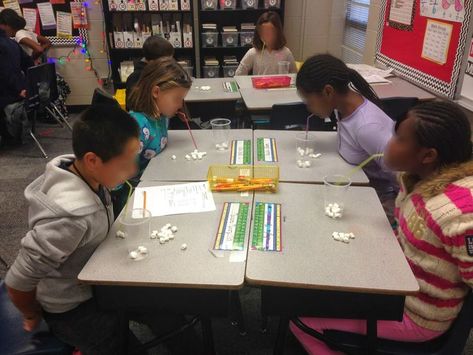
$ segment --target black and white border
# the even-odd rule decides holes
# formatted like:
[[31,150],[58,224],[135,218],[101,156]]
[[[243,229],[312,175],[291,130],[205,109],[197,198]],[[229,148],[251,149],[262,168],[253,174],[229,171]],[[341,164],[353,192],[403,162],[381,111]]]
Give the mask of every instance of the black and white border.
[[451,81],[449,82],[443,81],[436,78],[410,66],[388,57],[381,53],[381,46],[387,8],[387,0],[381,0],[381,11],[378,26],[378,34],[376,44],[376,60],[389,67],[394,69],[395,74],[428,90],[454,100],[456,94],[458,81],[462,65],[463,55],[468,37],[470,23],[472,15],[473,0],[465,1],[465,17],[460,34],[458,46],[455,56],[454,64]]
[[[67,47],[76,46],[79,40],[82,42],[88,42],[88,31],[85,29],[79,29],[79,36],[74,36],[70,38],[67,38],[55,36],[47,36],[47,37],[51,42],[53,46],[58,47]],[[73,0],[73,2],[82,2],[82,0]]]

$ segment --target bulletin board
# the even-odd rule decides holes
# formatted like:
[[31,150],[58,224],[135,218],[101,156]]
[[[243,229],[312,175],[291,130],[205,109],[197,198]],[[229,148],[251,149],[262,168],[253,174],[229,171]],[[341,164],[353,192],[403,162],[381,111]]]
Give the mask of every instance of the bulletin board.
[[473,0],[381,0],[381,11],[377,41],[377,49],[376,60],[395,70],[396,74],[439,95],[453,99],[457,92],[457,86],[463,63],[465,59],[465,51],[468,46],[469,32],[472,18]]
[[[39,13],[37,15],[38,21],[35,32],[48,38],[51,42],[53,46],[60,46],[65,47],[77,45],[79,41],[84,42],[88,42],[88,32],[86,28],[72,28],[72,37],[60,37],[56,35],[56,28],[50,29],[44,29],[41,23]],[[25,8],[37,9],[37,4],[50,2],[56,18],[56,12],[59,11],[71,13],[71,9],[70,2],[81,2],[85,3],[87,1],[77,0],[70,1],[68,0],[45,0],[18,0],[21,11]],[[3,1],[0,0],[0,6],[4,7]]]

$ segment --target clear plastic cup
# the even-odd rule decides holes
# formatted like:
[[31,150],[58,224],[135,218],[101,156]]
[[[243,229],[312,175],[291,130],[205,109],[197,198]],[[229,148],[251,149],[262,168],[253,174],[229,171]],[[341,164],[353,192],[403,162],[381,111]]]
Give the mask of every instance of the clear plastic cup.
[[329,175],[324,177],[324,205],[325,215],[331,218],[337,219],[342,217],[345,209],[346,194],[351,184],[351,180],[347,176],[334,174],[336,175]]
[[297,165],[301,168],[310,168],[312,165],[313,158],[315,155],[315,145],[316,141],[314,135],[308,134],[304,133],[298,133],[296,136],[296,149],[295,153]]
[[142,260],[148,256],[149,252],[148,248],[150,237],[150,227],[151,213],[145,209],[131,209],[121,214],[119,218],[119,230],[123,231],[127,247],[128,257],[136,261]]
[[210,121],[212,129],[213,137],[215,146],[217,150],[227,150],[229,147],[229,141],[231,125],[231,120],[223,118],[217,118]]
[[289,73],[290,63],[289,61],[279,61],[278,64],[278,74],[287,74]]

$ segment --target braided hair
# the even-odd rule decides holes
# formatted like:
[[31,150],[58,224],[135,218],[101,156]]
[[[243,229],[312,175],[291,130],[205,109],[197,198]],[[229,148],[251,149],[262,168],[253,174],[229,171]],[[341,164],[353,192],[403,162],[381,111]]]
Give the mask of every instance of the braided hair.
[[396,123],[395,129],[397,130],[402,121],[409,117],[414,117],[415,121],[415,137],[417,142],[421,147],[434,148],[437,152],[440,166],[446,166],[451,164],[468,162],[472,157],[471,127],[470,123],[466,115],[459,106],[453,103],[445,101],[433,101],[420,104],[411,109],[406,116]]
[[379,98],[367,81],[356,71],[347,67],[343,61],[329,54],[320,54],[311,57],[305,61],[297,75],[296,82],[297,89],[307,94],[316,93],[321,93],[326,85],[330,85],[339,93],[344,94],[348,92],[351,85],[360,94],[375,104],[381,106]]

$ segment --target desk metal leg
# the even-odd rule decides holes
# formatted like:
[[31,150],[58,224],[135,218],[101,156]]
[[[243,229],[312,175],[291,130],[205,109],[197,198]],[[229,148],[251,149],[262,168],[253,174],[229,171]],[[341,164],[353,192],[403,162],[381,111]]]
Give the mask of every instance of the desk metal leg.
[[212,326],[210,318],[206,316],[201,316],[202,330],[204,353],[206,355],[214,355],[215,353],[214,343],[213,338]]
[[368,318],[367,321],[367,342],[366,346],[367,348],[368,354],[374,354],[376,353],[377,339],[377,320],[374,318]]
[[267,332],[268,328],[269,317],[266,315],[262,315],[261,324],[261,328],[260,330],[263,334]]
[[120,355],[127,355],[129,346],[128,342],[129,334],[129,321],[126,312],[119,311],[119,318],[120,346]]
[[247,332],[246,328],[243,314],[241,304],[239,293],[238,291],[230,291],[230,296],[232,320],[232,325],[234,326],[238,326],[240,335],[242,336],[246,336]]
[[280,316],[279,324],[275,346],[273,353],[275,355],[282,355],[284,352],[286,341],[287,332],[289,327],[289,317],[284,316]]

